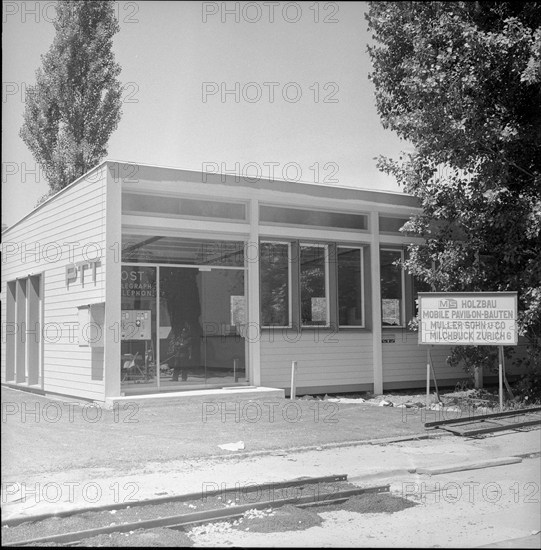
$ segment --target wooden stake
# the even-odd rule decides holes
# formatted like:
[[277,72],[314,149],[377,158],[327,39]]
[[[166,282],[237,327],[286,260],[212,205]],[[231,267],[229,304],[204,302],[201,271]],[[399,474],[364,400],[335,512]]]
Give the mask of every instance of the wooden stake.
[[291,372],[291,386],[290,399],[293,400],[295,399],[296,391],[296,379],[297,361],[292,361]]
[[503,369],[502,367],[503,373],[503,382],[511,400],[514,400],[514,395],[512,390],[507,379],[506,372],[505,361],[505,357],[503,349],[502,350],[502,361]]
[[437,381],[433,364],[431,357],[430,348],[428,351],[428,357],[435,386],[435,390],[437,399],[440,404],[442,401],[440,397]]

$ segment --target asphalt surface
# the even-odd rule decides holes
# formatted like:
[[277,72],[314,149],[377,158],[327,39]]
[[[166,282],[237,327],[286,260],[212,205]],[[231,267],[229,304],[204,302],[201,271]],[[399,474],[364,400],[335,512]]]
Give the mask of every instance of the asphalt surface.
[[[436,430],[425,430],[423,422],[434,420],[434,412],[370,405],[309,400],[263,399],[251,402],[247,399],[205,399],[202,403],[176,401],[143,404],[130,401],[111,411],[65,398],[54,399],[2,388],[2,474],[2,500],[3,518],[34,515],[193,492],[224,487],[344,473],[356,484],[373,485],[388,481],[414,483],[446,467],[465,472],[472,464],[498,472],[499,464],[514,464],[522,456],[530,468],[539,469],[540,430],[499,434],[478,439],[467,439]],[[233,443],[229,449],[219,446]]]
[[2,472],[8,478],[43,472],[61,472],[71,468],[121,468],[137,467],[150,462],[165,462],[173,460],[229,455],[230,451],[222,449],[218,445],[242,441],[245,453],[335,444],[384,438],[398,438],[425,434],[424,416],[417,411],[364,404],[346,404],[314,400],[262,399],[208,398],[197,404],[194,400],[145,403],[134,400],[123,403],[111,410],[67,398],[50,398],[2,387],[2,440],[4,451],[2,455]]

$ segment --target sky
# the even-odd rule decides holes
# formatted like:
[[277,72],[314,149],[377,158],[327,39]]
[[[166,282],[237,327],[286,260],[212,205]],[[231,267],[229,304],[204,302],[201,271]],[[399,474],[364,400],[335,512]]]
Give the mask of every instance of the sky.
[[[216,170],[254,177],[269,177],[332,185],[401,192],[393,178],[377,171],[375,157],[382,155],[398,158],[400,151],[410,148],[393,133],[383,129],[375,106],[374,89],[367,76],[371,69],[367,48],[370,38],[365,17],[367,2],[223,2],[123,1],[114,3],[121,30],[114,37],[115,58],[122,68],[123,100],[121,121],[109,141],[107,159],[197,170]],[[55,1],[10,1],[3,1],[2,172],[2,223],[10,226],[30,211],[49,186],[20,135],[26,87],[35,83],[35,72],[54,38]]]

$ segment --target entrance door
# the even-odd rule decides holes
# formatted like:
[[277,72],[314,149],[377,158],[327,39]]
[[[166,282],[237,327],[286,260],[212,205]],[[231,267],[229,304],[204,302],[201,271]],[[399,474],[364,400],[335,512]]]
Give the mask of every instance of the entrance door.
[[245,348],[245,340],[244,336],[246,323],[246,299],[244,289],[244,271],[227,269],[213,269],[207,272],[202,272],[203,286],[202,315],[206,383],[213,385],[230,385],[246,381]]
[[160,337],[160,390],[193,389],[200,387],[218,387],[246,383],[245,347],[244,330],[246,314],[243,270],[232,269],[185,267],[168,267],[160,266],[160,303],[159,307]]

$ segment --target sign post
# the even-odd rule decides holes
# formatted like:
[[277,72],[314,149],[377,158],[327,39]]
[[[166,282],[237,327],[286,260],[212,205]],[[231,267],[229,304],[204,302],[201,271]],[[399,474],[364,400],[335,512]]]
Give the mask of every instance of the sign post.
[[[499,369],[499,387],[500,409],[503,410],[503,345],[518,345],[517,318],[517,292],[481,292],[437,293],[420,292],[418,298],[420,323],[419,324],[419,344],[430,345],[498,345]],[[429,399],[430,370],[429,351],[427,351],[427,407]]]
[[498,352],[499,364],[499,391],[500,411],[504,410],[503,409],[503,346],[499,346]]
[[428,410],[428,408],[430,404],[430,348],[427,348],[427,356],[426,363],[427,361],[426,388],[426,407]]

